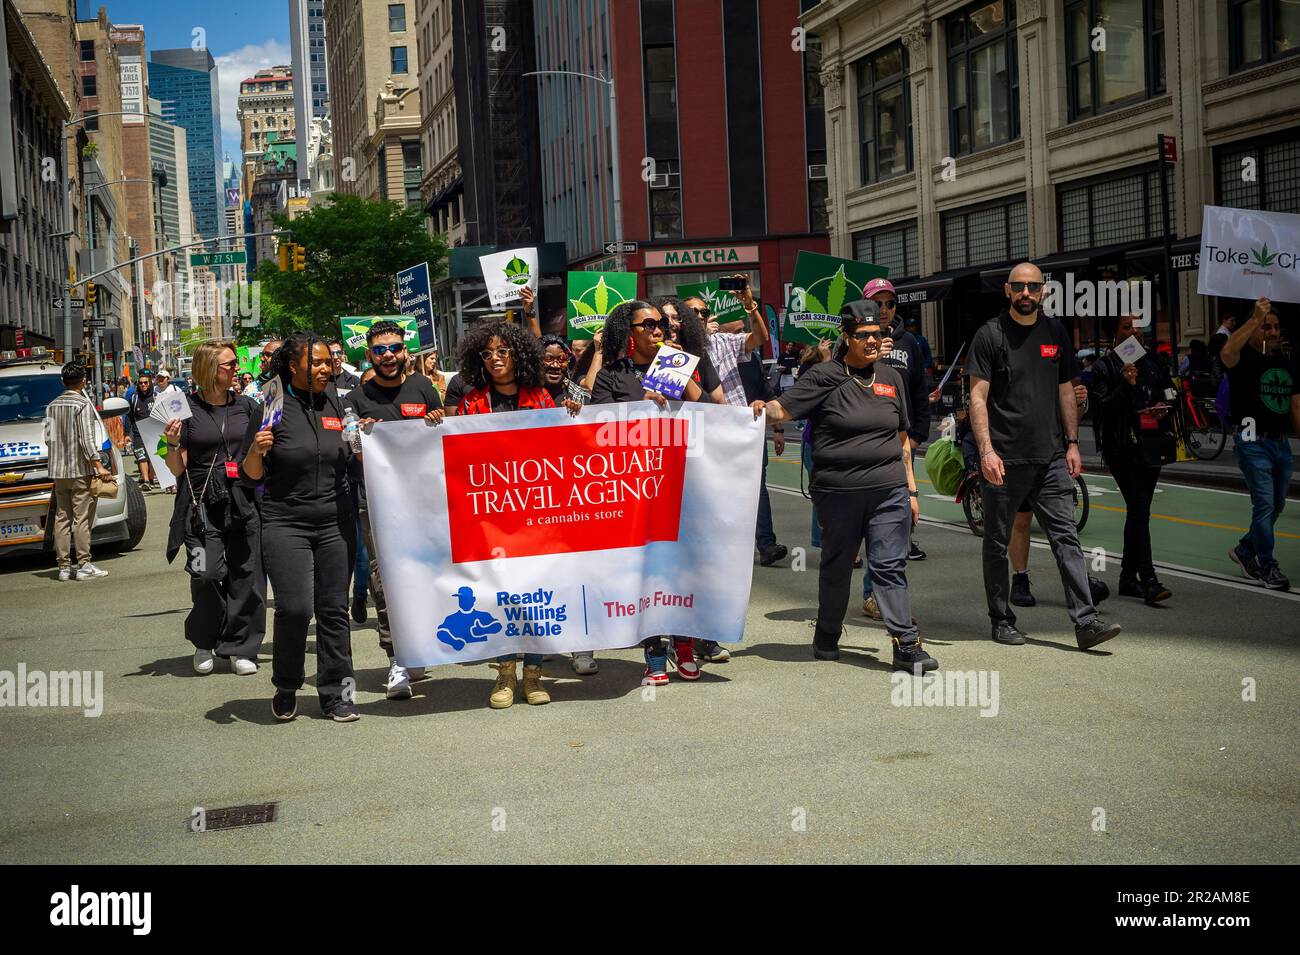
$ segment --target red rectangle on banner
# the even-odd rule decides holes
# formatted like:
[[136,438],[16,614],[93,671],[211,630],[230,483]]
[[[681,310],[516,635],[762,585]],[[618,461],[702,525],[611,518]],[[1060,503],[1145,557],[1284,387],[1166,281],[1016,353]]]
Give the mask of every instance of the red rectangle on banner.
[[684,419],[646,418],[606,423],[445,435],[443,449],[453,563],[642,546],[650,541],[674,541],[678,538],[689,423]]

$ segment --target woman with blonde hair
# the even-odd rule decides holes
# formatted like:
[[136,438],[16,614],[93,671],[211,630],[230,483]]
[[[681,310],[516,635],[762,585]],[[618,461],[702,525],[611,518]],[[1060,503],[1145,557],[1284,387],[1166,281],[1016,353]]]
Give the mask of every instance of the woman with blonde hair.
[[187,395],[192,416],[171,421],[164,430],[167,468],[179,479],[167,549],[169,563],[184,546],[193,606],[185,622],[185,636],[195,647],[193,667],[198,674],[211,673],[215,656],[228,659],[233,673],[247,676],[257,672],[256,658],[265,633],[265,577],[262,566],[260,517],[250,488],[239,481],[239,457],[250,420],[261,420],[261,409],[249,398],[230,392],[239,364],[232,341],[215,341],[200,343],[193,358],[194,392]]

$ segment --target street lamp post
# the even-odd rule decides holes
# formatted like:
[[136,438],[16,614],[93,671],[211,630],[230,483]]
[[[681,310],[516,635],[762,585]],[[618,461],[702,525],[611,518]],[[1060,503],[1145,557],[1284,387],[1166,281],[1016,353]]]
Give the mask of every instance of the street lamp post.
[[522,76],[564,75],[578,77],[599,82],[608,86],[608,101],[611,157],[612,161],[612,173],[611,182],[613,193],[614,241],[616,248],[615,259],[616,271],[626,271],[626,261],[623,249],[623,229],[617,122],[616,95],[615,83],[612,77],[607,78],[602,74],[591,74],[582,72],[561,70],[541,70],[523,73]]

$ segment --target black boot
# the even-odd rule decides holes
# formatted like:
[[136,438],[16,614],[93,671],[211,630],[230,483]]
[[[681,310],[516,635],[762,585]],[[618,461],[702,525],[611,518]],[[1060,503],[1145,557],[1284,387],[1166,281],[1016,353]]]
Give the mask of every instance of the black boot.
[[818,630],[814,630],[814,658],[818,660],[832,661],[840,659],[840,653],[838,649],[838,642],[842,633],[830,638]]
[[1153,575],[1141,582],[1142,596],[1147,605],[1156,606],[1161,602],[1170,598],[1173,594]]
[[1036,605],[1036,600],[1030,590],[1029,576],[1027,572],[1014,573],[1012,577],[1010,597],[1010,603],[1015,606],[1022,607],[1031,607]]
[[933,670],[938,668],[937,661],[925,651],[919,638],[914,641],[907,643],[900,642],[898,638],[893,637],[893,668],[914,673]]

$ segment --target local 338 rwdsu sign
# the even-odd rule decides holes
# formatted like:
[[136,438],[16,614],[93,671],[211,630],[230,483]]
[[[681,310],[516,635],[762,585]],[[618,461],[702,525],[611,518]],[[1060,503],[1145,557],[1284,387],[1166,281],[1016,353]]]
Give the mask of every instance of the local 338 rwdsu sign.
[[728,642],[741,641],[748,606],[763,427],[748,409],[713,405],[661,410],[649,402],[585,407],[576,419],[562,409],[450,417],[438,428],[421,421],[380,422],[362,439],[367,489],[398,663],[408,667],[491,659],[505,653],[624,648],[653,635],[676,634]]

